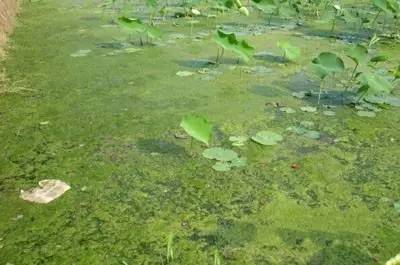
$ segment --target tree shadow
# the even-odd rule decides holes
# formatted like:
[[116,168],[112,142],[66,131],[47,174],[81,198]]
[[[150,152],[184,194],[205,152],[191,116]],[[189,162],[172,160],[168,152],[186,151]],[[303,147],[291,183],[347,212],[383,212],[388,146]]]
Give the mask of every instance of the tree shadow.
[[175,60],[173,61],[181,67],[196,69],[200,69],[209,67],[214,66],[215,66],[215,59],[214,57],[214,61],[210,59],[187,59]]
[[174,62],[181,67],[184,67],[194,69],[210,68],[213,67],[217,69],[219,65],[242,65],[242,60],[238,59],[240,58],[226,57],[222,58],[219,64],[217,64],[216,65],[215,57],[210,57],[207,59],[197,59],[179,60],[175,60]]
[[253,86],[248,90],[253,94],[265,97],[278,97],[287,96],[287,91],[286,91],[283,89],[277,89],[277,87],[276,86],[272,84],[271,86],[257,85]]
[[156,153],[161,154],[167,154],[183,156],[187,156],[189,155],[184,147],[178,145],[174,143],[170,142],[160,139],[138,139],[140,140],[136,141],[136,145],[139,150],[144,153],[152,154]]
[[[310,104],[314,105],[318,104],[319,93],[320,85],[320,81],[312,78],[304,72],[299,72],[287,78],[288,81],[280,81],[275,85],[278,86],[287,87],[289,91],[294,95],[303,93],[303,97],[300,99]],[[355,93],[350,91],[340,90],[332,88],[322,89],[319,105],[342,106],[351,104],[354,100]]]
[[258,60],[262,60],[271,63],[277,63],[281,64],[283,63],[287,63],[290,61],[288,60],[282,56],[279,56],[272,53],[267,52],[263,52],[254,55],[254,58]]
[[375,265],[378,263],[371,257],[370,257],[368,253],[362,252],[360,248],[349,246],[343,244],[339,244],[324,248],[316,254],[311,258],[307,265],[345,265],[343,264],[350,265]]
[[[278,232],[285,243],[295,248],[301,249],[301,246],[305,239],[311,240],[316,244],[322,247],[320,251],[313,255],[308,262],[307,265],[362,265],[373,265],[378,263],[366,252],[364,252],[358,247],[351,245],[351,241],[363,239],[364,235],[355,233],[345,232],[333,233],[313,230],[309,231],[304,231],[289,229],[282,229]],[[347,242],[345,244],[341,242]]]
[[370,38],[370,32],[366,30],[358,31],[353,31],[342,29],[333,33],[329,30],[318,29],[307,27],[303,27],[298,30],[304,35],[313,38],[313,37],[318,38],[322,38],[336,40],[340,40],[349,43],[357,43],[361,42],[366,41]]

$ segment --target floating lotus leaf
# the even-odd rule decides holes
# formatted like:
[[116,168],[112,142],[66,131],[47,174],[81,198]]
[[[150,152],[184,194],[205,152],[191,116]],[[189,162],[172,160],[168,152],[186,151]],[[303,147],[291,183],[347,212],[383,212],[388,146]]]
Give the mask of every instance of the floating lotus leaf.
[[377,96],[371,95],[363,98],[364,101],[375,104],[386,104],[391,106],[400,107],[400,98],[399,98],[389,95]]
[[182,77],[186,77],[194,75],[194,72],[186,71],[178,71],[176,74],[177,76]]
[[302,135],[305,137],[312,139],[319,139],[320,137],[320,133],[317,131],[312,130],[308,130]]
[[285,130],[298,134],[296,135],[301,135],[308,138],[313,139],[318,139],[320,138],[320,134],[318,131],[310,130],[304,127],[300,126],[292,126],[290,127],[289,127]]
[[293,91],[292,96],[297,98],[299,99],[302,99],[306,96],[307,92],[303,91],[299,91],[301,92],[294,92]]
[[286,130],[290,132],[297,133],[295,134],[301,135],[305,134],[307,131],[307,129],[302,127],[296,126],[291,126],[286,129]]
[[231,141],[233,146],[243,146],[244,144],[249,138],[248,136],[231,136],[230,138],[229,136],[229,141]]
[[292,45],[288,42],[279,42],[278,40],[277,45],[283,52],[284,53],[284,57],[291,61],[293,61],[299,57],[301,53],[301,52],[299,48]]
[[400,107],[400,98],[395,97],[391,96],[387,96],[386,98],[385,96],[385,100],[384,103],[392,106],[399,107]]
[[265,145],[275,145],[279,142],[283,140],[283,138],[281,135],[271,131],[261,131],[256,134],[256,135],[252,137],[252,140],[260,144]]
[[357,114],[358,116],[363,117],[367,117],[371,118],[376,117],[376,113],[372,111],[358,111]]
[[182,120],[180,125],[189,135],[197,140],[209,145],[212,135],[212,127],[210,123],[204,117],[193,115],[191,115],[186,117]]
[[290,114],[296,113],[297,112],[293,109],[289,107],[283,107],[279,109],[280,111]]
[[245,142],[250,138],[247,136],[230,136],[229,139],[229,141],[234,142]]
[[91,50],[80,50],[76,52],[71,54],[70,56],[73,57],[84,57],[88,55],[90,52],[91,54]]
[[311,121],[302,121],[301,120],[300,125],[306,128],[311,129],[315,127],[315,123]]
[[218,45],[227,50],[229,50],[235,53],[245,60],[245,61],[249,61],[252,56],[253,56],[254,52],[254,48],[248,44],[245,40],[241,40],[239,41],[234,33],[226,33],[218,29],[215,39]]
[[213,169],[217,171],[223,172],[230,171],[231,169],[231,165],[229,163],[225,162],[218,161],[218,162],[214,163],[216,164],[212,166]]
[[327,110],[328,111],[323,111],[323,114],[326,116],[334,116],[337,114],[333,111]]
[[315,107],[308,106],[304,106],[300,108],[302,111],[306,112],[315,113],[317,110],[317,108]]
[[237,158],[238,158],[238,154],[234,151],[232,150],[219,147],[212,147],[214,148],[209,148],[205,150],[204,149],[203,155],[205,158],[218,160],[219,161],[224,161],[226,162],[231,161]]
[[245,167],[247,164],[247,158],[243,157],[239,157],[241,158],[237,158],[231,161],[231,167]]

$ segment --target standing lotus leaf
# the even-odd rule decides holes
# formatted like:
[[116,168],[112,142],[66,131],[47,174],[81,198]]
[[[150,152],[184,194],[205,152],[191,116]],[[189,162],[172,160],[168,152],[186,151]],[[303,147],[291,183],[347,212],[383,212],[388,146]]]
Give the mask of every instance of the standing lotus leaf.
[[283,140],[283,138],[281,135],[271,131],[261,131],[256,134],[256,135],[252,137],[252,140],[260,144],[265,145],[275,145],[279,142]]
[[279,42],[278,40],[277,44],[278,48],[279,48],[283,51],[283,55],[284,59],[288,59],[289,61],[293,61],[297,59],[300,55],[301,52],[299,48],[295,46],[294,46],[288,42],[283,42],[285,41]]
[[363,73],[359,76],[360,84],[361,82],[361,86],[358,90],[358,94],[359,93],[361,98],[369,96],[377,96],[386,95],[390,93],[393,89],[393,84],[389,81],[380,75],[366,72],[367,73]]
[[365,46],[361,44],[357,44],[347,51],[346,55],[354,61],[357,65],[366,62],[368,57],[368,50]]
[[220,30],[218,30],[216,36],[215,35],[215,40],[219,46],[220,45],[223,49],[229,50],[235,53],[247,62],[253,56],[254,52],[254,48],[248,44],[245,40],[238,40],[235,34],[233,33],[226,33]]
[[121,26],[133,32],[140,33],[145,33],[151,38],[158,38],[161,36],[161,32],[156,28],[155,27],[144,24],[140,19],[134,18],[122,17],[117,18],[117,23]]
[[212,134],[212,127],[210,123],[203,117],[194,115],[190,115],[190,116],[185,117],[181,122],[180,126],[186,131],[186,133],[197,140],[209,145],[211,140]]
[[312,61],[314,68],[315,73],[322,79],[324,79],[327,75],[342,72],[345,68],[343,60],[335,54],[330,52],[322,52]]

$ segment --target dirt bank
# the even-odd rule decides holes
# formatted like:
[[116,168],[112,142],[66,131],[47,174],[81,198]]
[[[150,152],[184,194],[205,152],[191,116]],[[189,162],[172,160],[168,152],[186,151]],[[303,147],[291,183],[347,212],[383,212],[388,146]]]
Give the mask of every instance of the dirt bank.
[[18,1],[16,0],[0,0],[0,55],[1,57],[4,53],[4,46],[7,40],[7,36],[12,30],[14,25],[15,17],[17,12],[18,6]]

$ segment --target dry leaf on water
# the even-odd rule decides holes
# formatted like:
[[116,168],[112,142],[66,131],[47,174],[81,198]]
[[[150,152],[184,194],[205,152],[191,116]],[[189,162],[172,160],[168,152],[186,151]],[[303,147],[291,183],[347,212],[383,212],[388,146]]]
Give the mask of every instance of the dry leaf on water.
[[56,199],[70,189],[70,186],[63,182],[59,180],[53,179],[43,180],[38,183],[39,187],[34,188],[28,191],[21,190],[20,198],[27,201],[46,204]]

